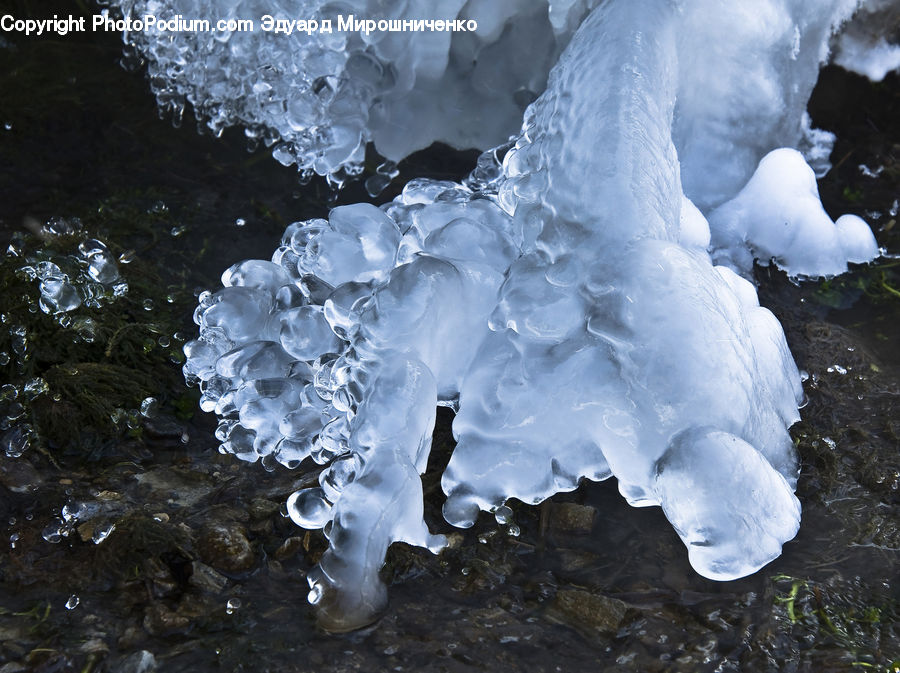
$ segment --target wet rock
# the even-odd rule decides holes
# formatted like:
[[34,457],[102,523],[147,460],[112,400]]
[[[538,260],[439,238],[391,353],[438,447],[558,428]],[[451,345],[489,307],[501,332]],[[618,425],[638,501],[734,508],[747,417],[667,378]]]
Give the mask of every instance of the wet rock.
[[164,636],[184,632],[191,624],[191,620],[187,617],[170,610],[160,603],[156,603],[146,608],[143,622],[143,626],[148,633],[154,636]]
[[581,632],[587,637],[592,637],[598,634],[609,635],[615,634],[625,618],[628,605],[620,600],[575,589],[558,590],[553,602],[546,610],[545,617],[551,621],[569,626]]
[[92,541],[96,523],[95,521],[86,521],[78,526],[77,529],[78,534],[83,543]]
[[80,651],[87,654],[108,654],[109,648],[105,641],[99,638],[91,638],[82,644],[79,648]]
[[33,466],[26,460],[21,459],[17,460],[8,460],[0,461],[0,485],[6,488],[13,493],[26,493],[36,491],[44,480]]
[[456,549],[462,546],[465,540],[465,535],[457,531],[453,531],[445,535],[447,541],[447,549]]
[[0,667],[0,673],[22,673],[27,671],[27,667],[23,664],[18,662],[9,662]]
[[203,591],[214,593],[219,593],[224,589],[228,582],[227,578],[209,566],[196,560],[192,564],[192,572],[189,581],[190,584]]
[[218,570],[228,573],[239,573],[251,569],[255,563],[255,555],[246,534],[244,527],[236,523],[215,522],[206,525],[201,532],[198,544],[200,555],[204,561]]
[[44,648],[35,648],[26,658],[26,663],[30,672],[37,673],[51,673],[72,671],[76,670],[73,662],[66,655]]
[[178,581],[173,575],[172,569],[165,563],[159,559],[155,558],[150,558],[144,565],[144,569],[145,579],[149,582],[149,586],[151,594],[154,598],[163,598],[175,595],[180,592],[180,586]]
[[575,503],[559,503],[551,502],[549,506],[549,527],[551,531],[571,534],[586,535],[590,533],[593,527],[597,512],[596,508]]
[[23,622],[8,624],[0,624],[0,642],[5,650],[4,654],[12,654],[15,656],[24,656],[27,651],[25,644],[28,640],[29,635],[27,625]]
[[121,660],[115,670],[119,673],[152,673],[157,670],[157,663],[153,654],[145,650],[133,653]]
[[268,575],[272,580],[274,582],[279,582],[284,580],[289,575],[284,569],[280,561],[273,558],[268,558],[266,566]]
[[271,519],[252,520],[248,527],[249,531],[258,537],[261,536],[266,537],[272,534],[274,529],[274,525]]
[[223,522],[238,522],[245,524],[250,521],[250,517],[247,511],[244,507],[233,507],[228,505],[220,504],[210,509],[207,517],[211,520]]
[[269,517],[278,511],[280,507],[280,503],[262,498],[254,498],[250,503],[248,509],[248,513],[251,519],[264,519]]
[[148,438],[159,440],[175,440],[179,442],[186,429],[184,425],[173,418],[169,417],[157,417],[144,419],[143,428]]
[[134,478],[143,486],[151,490],[148,500],[155,502],[165,502],[186,508],[192,507],[214,490],[215,486],[210,478],[205,474],[177,468],[162,467],[152,470],[136,474]]
[[562,571],[568,573],[578,573],[589,570],[598,564],[598,560],[597,555],[589,552],[567,549],[559,549],[557,553]]
[[274,553],[275,559],[282,561],[289,559],[299,552],[303,547],[303,538],[294,536],[287,538]]
[[129,625],[124,631],[117,641],[117,646],[120,651],[126,651],[133,650],[137,647],[144,641],[145,635],[142,628],[138,625]]

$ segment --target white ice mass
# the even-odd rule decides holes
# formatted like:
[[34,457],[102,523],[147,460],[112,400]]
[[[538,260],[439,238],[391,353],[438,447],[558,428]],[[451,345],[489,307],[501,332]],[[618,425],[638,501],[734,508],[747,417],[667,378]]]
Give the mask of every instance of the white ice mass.
[[302,1],[118,0],[125,13],[237,16],[454,18],[477,19],[478,31],[463,33],[203,34],[125,35],[148,62],[152,85],[162,105],[192,104],[215,130],[237,122],[275,146],[275,158],[326,175],[358,172],[367,141],[392,162],[435,140],[484,148],[503,142],[526,104],[521,130],[510,143],[485,152],[464,184],[414,179],[391,204],[339,206],[327,218],[290,224],[271,261],[248,260],[224,272],[222,290],[204,294],[195,315],[201,335],[186,346],[185,376],[201,383],[203,408],[219,414],[222,449],[245,460],[296,466],[308,456],[324,466],[318,487],[294,493],[287,505],[297,525],[324,529],[331,546],[309,577],[312,601],[327,629],[350,629],[371,621],[387,598],[378,574],[389,544],[400,540],[436,551],[445,543],[424,525],[421,474],[426,468],[437,404],[454,407],[456,447],[442,480],[447,521],[464,528],[513,497],[532,504],[590,480],[616,477],[622,495],[634,506],[660,505],[684,543],[696,572],[721,581],[748,575],[776,557],[798,529],[797,460],[788,429],[799,417],[800,378],[776,318],[759,303],[748,276],[754,258],[805,278],[835,274],[879,254],[870,229],[857,217],[828,218],[819,201],[813,171],[827,159],[829,135],[810,128],[804,109],[834,34],[857,9],[858,1],[578,0]]

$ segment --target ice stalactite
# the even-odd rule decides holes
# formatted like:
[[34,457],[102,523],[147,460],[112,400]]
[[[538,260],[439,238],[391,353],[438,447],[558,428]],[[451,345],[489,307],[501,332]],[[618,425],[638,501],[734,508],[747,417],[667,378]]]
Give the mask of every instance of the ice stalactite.
[[[124,35],[136,59],[147,64],[151,85],[161,108],[171,110],[179,120],[186,104],[192,105],[198,117],[216,135],[230,125],[241,124],[250,138],[274,146],[273,156],[286,165],[296,164],[302,172],[327,176],[336,183],[361,172],[367,141],[388,161],[382,173],[389,176],[394,162],[439,140],[458,148],[489,147],[507,139],[518,127],[523,110],[543,90],[549,70],[587,10],[596,0],[556,0],[549,8],[546,0],[395,0],[391,2],[307,0],[276,2],[269,0],[109,0],[123,15],[137,20],[149,13],[162,23],[181,16],[208,19],[213,30],[158,34],[152,30],[136,30]],[[338,30],[348,18],[354,21],[455,20],[477,28],[463,32]],[[309,34],[295,26],[298,19],[331,24],[332,31]],[[232,21],[233,30],[215,30],[219,21]],[[253,30],[241,29],[238,20],[253,20]],[[290,29],[276,30],[276,21],[290,22]]]
[[[201,338],[186,345],[188,379],[200,380],[203,408],[223,416],[217,434],[224,450],[246,460],[296,467],[307,456],[324,466],[318,487],[297,492],[288,503],[293,520],[306,528],[323,528],[331,546],[308,580],[323,626],[340,631],[364,625],[382,609],[387,594],[377,575],[389,544],[399,540],[437,550],[444,542],[423,524],[420,474],[426,467],[436,405],[452,406],[457,444],[443,478],[446,519],[457,526],[471,526],[480,510],[496,510],[512,497],[533,504],[588,479],[616,478],[623,496],[634,506],[660,505],[686,546],[693,567],[705,577],[726,580],[750,574],[776,557],[799,526],[800,506],[794,495],[798,464],[787,428],[798,419],[801,382],[778,321],[758,303],[755,287],[742,277],[755,255],[798,276],[832,275],[878,254],[871,232],[859,218],[832,222],[820,207],[811,170],[794,150],[765,151],[803,139],[802,111],[831,31],[854,5],[836,1],[809,11],[792,2],[763,1],[747,17],[739,7],[652,0],[603,2],[584,19],[550,76],[546,91],[527,109],[521,133],[509,146],[486,152],[465,184],[414,179],[394,201],[380,208],[363,204],[334,208],[326,219],[291,224],[271,262],[250,259],[223,274],[223,290],[203,296],[196,313]],[[736,47],[761,38],[748,80]],[[708,41],[693,44],[692,26]],[[701,48],[721,57],[702,62]]]

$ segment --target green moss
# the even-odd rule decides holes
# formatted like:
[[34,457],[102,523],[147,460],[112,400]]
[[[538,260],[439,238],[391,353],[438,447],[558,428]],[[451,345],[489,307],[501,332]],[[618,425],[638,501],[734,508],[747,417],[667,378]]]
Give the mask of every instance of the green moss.
[[813,300],[822,305],[835,309],[848,309],[863,297],[879,306],[900,306],[900,262],[894,259],[881,259],[867,265],[854,268],[851,272],[817,283],[812,293]]
[[[0,291],[7,298],[0,336],[0,352],[9,358],[2,374],[16,389],[15,399],[0,403],[8,417],[21,406],[40,447],[53,453],[77,451],[85,455],[101,443],[126,435],[141,437],[139,409],[144,398],[156,397],[164,408],[182,418],[189,418],[180,366],[184,362],[181,348],[190,328],[190,315],[196,300],[188,279],[195,261],[187,256],[183,246],[173,246],[170,231],[181,223],[165,208],[146,204],[156,202],[151,194],[133,194],[106,201],[69,222],[78,230],[74,235],[52,236],[34,226],[32,232],[17,234],[9,251],[0,261]],[[125,293],[94,284],[99,296],[69,312],[50,316],[39,307],[39,280],[27,271],[43,261],[56,264],[68,277],[86,282],[84,261],[78,253],[78,244],[89,237],[105,242],[128,288]],[[21,422],[21,417],[5,423]]]
[[895,669],[897,652],[885,651],[897,645],[890,637],[898,616],[898,604],[888,596],[879,597],[879,602],[868,602],[858,578],[847,580],[837,575],[824,582],[784,575],[779,575],[772,578],[776,588],[775,603],[785,614],[792,635],[802,637],[815,648],[821,650],[835,649],[847,653],[851,666],[888,672]]
[[844,187],[842,194],[844,200],[850,203],[857,203],[863,199],[863,194],[861,190],[857,188],[853,188],[848,185]]

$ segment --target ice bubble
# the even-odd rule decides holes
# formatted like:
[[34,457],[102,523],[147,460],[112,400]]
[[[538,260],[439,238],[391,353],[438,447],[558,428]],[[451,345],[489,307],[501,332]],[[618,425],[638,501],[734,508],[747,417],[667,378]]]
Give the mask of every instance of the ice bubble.
[[158,400],[153,397],[148,397],[143,399],[140,406],[140,414],[146,418],[152,418],[157,415],[159,407]]
[[89,259],[88,274],[92,279],[102,284],[110,284],[119,279],[119,272],[116,263],[107,251],[101,251],[90,255]]
[[75,287],[70,283],[68,277],[64,275],[47,275],[40,281],[40,291],[41,295],[39,301],[41,309],[46,313],[53,314],[72,311],[81,305],[82,299]]
[[335,334],[326,320],[321,306],[304,306],[288,309],[278,313],[276,317],[280,325],[279,335],[281,344],[285,351],[295,358],[301,360],[314,360],[320,353],[338,350],[341,341]]
[[116,527],[114,523],[109,523],[109,524],[97,526],[94,530],[92,536],[92,542],[96,545],[103,543],[115,529]]
[[33,430],[29,424],[21,424],[4,431],[0,439],[0,444],[5,455],[9,458],[19,458],[29,449],[34,439]]
[[358,455],[349,455],[337,459],[326,469],[320,473],[319,483],[326,498],[333,503],[339,499],[342,491],[355,477],[360,468],[360,459]]
[[332,509],[321,488],[307,488],[294,493],[288,498],[287,505],[288,514],[293,522],[300,527],[314,529],[321,528],[331,519]]

